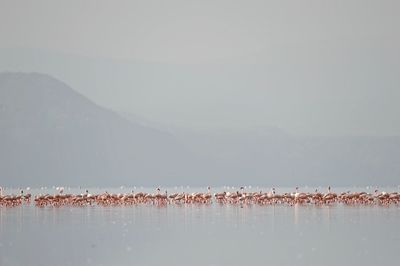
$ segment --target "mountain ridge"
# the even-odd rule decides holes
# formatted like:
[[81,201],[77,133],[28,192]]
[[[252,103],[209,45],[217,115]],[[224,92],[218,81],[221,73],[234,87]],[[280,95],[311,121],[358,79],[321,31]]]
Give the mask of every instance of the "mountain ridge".
[[[65,84],[47,75],[35,73],[1,73],[0,78],[0,121],[2,147],[8,149],[8,153],[3,152],[1,168],[2,176],[8,175],[24,183],[28,175],[39,183],[50,183],[49,177],[54,175],[59,182],[84,183],[112,183],[129,183],[129,176],[134,176],[132,183],[146,183],[151,175],[153,180],[165,176],[175,180],[179,175],[178,166],[190,156],[172,135],[133,123],[113,112],[97,105]],[[107,178],[111,178],[113,182],[107,182]]]
[[94,186],[145,185],[151,186],[166,185],[230,185],[256,184],[270,186],[325,185],[398,185],[400,174],[400,137],[317,137],[292,136],[274,128],[236,132],[212,132],[180,131],[175,128],[161,129],[162,125],[156,129],[148,127],[152,123],[135,123],[135,116],[124,116],[96,104],[67,85],[48,75],[37,73],[0,73],[0,184],[14,186],[68,185],[77,186],[83,185]]

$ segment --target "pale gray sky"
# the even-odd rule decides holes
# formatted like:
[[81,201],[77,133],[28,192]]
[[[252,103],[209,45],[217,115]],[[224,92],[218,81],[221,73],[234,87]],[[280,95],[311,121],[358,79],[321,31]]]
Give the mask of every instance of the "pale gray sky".
[[400,135],[400,50],[400,2],[384,0],[377,1],[359,0],[329,1],[325,0],[305,1],[187,1],[103,1],[99,0],[37,1],[0,0],[0,70],[16,70],[45,72],[61,79],[96,102],[109,108],[131,112],[157,122],[188,127],[217,128],[279,127],[291,134],[314,135]]

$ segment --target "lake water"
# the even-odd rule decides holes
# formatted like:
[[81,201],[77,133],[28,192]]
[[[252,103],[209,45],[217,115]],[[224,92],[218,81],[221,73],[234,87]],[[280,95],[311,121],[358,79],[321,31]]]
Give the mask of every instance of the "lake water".
[[293,206],[221,205],[214,203],[210,205],[168,205],[164,207],[141,205],[110,207],[51,207],[39,208],[32,205],[25,205],[13,208],[0,207],[0,266],[16,265],[203,265],[354,265],[400,265],[400,206],[394,205],[389,207],[375,206]]

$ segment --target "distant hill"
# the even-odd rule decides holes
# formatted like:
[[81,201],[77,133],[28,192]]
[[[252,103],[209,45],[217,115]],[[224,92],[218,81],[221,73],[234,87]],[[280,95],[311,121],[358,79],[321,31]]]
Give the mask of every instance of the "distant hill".
[[97,105],[62,82],[47,75],[35,73],[0,73],[0,186],[15,186],[70,185],[74,186],[167,185],[242,185],[257,184],[270,186],[323,185],[398,185],[400,181],[400,137],[302,137],[289,135],[278,129],[268,128],[238,132],[199,132],[174,128],[163,130],[161,125],[154,129],[151,122],[141,121],[137,116],[126,114],[121,115]]
[[49,185],[56,184],[85,185],[159,184],[164,182],[181,183],[183,178],[193,167],[194,157],[170,134],[130,122],[112,111],[102,108],[76,92],[67,85],[49,76],[35,73],[0,73],[0,184],[11,185]]
[[[208,176],[220,177],[211,181],[211,183],[240,185],[247,184],[257,184],[271,186],[322,185],[346,186],[373,185],[400,185],[400,137],[344,136],[337,137],[311,136],[296,136],[290,135],[277,128],[270,127],[256,128],[239,131],[203,131],[174,127],[166,127],[187,149],[201,158],[206,158],[208,163],[207,167],[209,175],[202,178],[204,184],[210,180]],[[143,121],[143,119],[123,114],[123,116],[132,121]],[[162,125],[155,125],[162,131]],[[150,124],[147,120],[142,124]]]
[[227,184],[257,184],[271,186],[287,186],[294,187],[298,185],[346,186],[387,185],[400,185],[400,137],[350,137],[346,136],[340,137],[296,136],[284,135],[267,135],[226,133],[222,134],[192,134],[188,133],[184,135],[179,135],[178,139],[194,152],[200,155],[206,156],[218,166],[215,172],[217,176],[229,177]]

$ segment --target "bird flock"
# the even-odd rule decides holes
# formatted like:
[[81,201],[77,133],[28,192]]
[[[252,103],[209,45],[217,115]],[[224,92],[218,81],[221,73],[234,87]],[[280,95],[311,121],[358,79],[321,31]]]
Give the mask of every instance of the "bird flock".
[[[56,207],[67,206],[87,206],[91,205],[106,206],[131,205],[142,204],[165,206],[168,204],[209,204],[213,203],[222,204],[240,204],[241,206],[253,204],[262,205],[269,205],[278,204],[292,206],[296,204],[309,205],[343,204],[348,205],[377,205],[386,206],[400,203],[400,192],[389,192],[375,190],[374,193],[348,191],[340,193],[332,192],[329,186],[326,193],[321,193],[316,189],[314,193],[304,192],[300,192],[297,186],[294,192],[278,194],[274,188],[267,192],[246,192],[244,186],[235,192],[221,192],[211,193],[211,189],[209,186],[206,192],[199,192],[187,193],[183,192],[170,194],[166,191],[162,193],[160,188],[157,188],[154,193],[136,192],[132,191],[129,193],[110,193],[106,192],[92,195],[87,189],[84,193],[78,194],[72,194],[64,193],[64,188],[58,186],[55,194],[38,194],[33,197],[34,204],[39,207],[52,206]],[[3,195],[4,189],[0,188],[0,207],[13,207],[32,203],[32,195],[21,190],[19,195]]]

